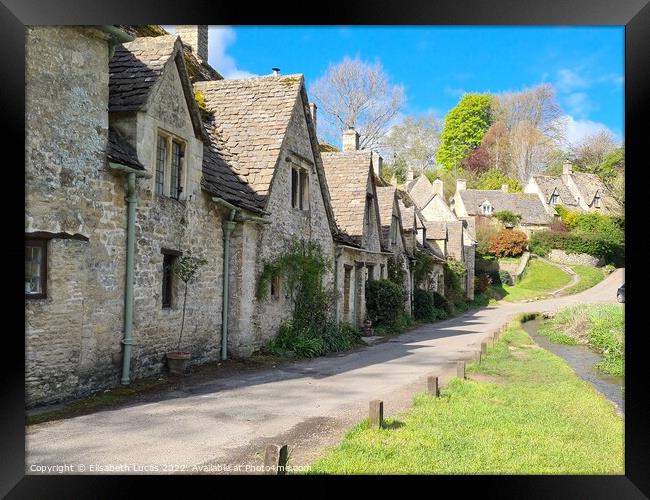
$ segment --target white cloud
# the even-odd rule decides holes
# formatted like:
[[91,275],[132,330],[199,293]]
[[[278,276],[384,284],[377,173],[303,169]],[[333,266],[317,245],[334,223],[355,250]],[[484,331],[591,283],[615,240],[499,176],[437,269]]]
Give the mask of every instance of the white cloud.
[[[226,79],[237,79],[253,77],[258,75],[249,71],[239,68],[235,59],[231,56],[227,54],[227,50],[236,40],[236,34],[233,28],[226,26],[209,26],[208,43],[208,62],[214,68]],[[171,26],[165,25],[164,28],[171,33],[175,33],[175,26]]]
[[455,97],[462,97],[466,92],[466,90],[462,88],[458,88],[446,87],[444,89],[445,94]]
[[568,108],[569,113],[581,118],[587,117],[595,107],[591,102],[588,95],[583,92],[576,92],[569,95],[564,99]]
[[568,146],[573,145],[578,143],[587,136],[603,131],[611,132],[619,143],[621,142],[621,137],[606,126],[605,124],[585,119],[577,119],[570,115],[566,115],[562,118],[565,122],[566,128],[566,133],[565,140]]
[[581,89],[589,87],[590,82],[583,77],[576,71],[565,68],[559,70],[557,73],[557,77],[555,85],[559,92],[570,92],[576,89]]

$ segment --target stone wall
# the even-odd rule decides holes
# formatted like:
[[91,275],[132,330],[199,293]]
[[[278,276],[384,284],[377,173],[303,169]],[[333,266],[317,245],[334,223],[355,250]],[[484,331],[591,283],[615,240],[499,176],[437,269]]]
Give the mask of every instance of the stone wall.
[[567,253],[562,250],[556,249],[552,249],[547,256],[548,260],[562,264],[571,265],[583,265],[599,267],[605,264],[603,259],[586,254]]

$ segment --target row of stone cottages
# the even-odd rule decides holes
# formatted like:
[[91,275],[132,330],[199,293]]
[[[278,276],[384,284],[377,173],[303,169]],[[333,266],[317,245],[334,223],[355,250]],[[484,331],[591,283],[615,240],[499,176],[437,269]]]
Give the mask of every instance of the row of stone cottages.
[[[26,387],[28,406],[56,401],[162,372],[166,352],[176,350],[182,311],[182,285],[171,271],[175,259],[187,251],[208,261],[189,290],[183,346],[197,364],[231,356],[246,357],[267,342],[292,311],[281,281],[273,283],[265,300],[256,299],[256,284],[265,263],[283,254],[294,239],[316,241],[334,265],[326,280],[336,291],[336,319],[360,325],[365,318],[365,280],[387,276],[388,257],[395,254],[406,271],[406,289],[413,291],[412,262],[417,250],[437,255],[432,287],[443,293],[442,264],[449,254],[463,260],[461,228],[448,238],[433,234],[443,245],[436,250],[427,243],[427,226],[408,193],[377,180],[381,159],[371,151],[358,151],[358,135],[352,130],[345,133],[343,151],[321,154],[316,136],[316,108],[309,105],[302,75],[226,80],[207,64],[207,26],[178,26],[178,37],[155,26],[137,27],[98,26],[94,27],[28,27],[26,35]],[[404,309],[410,311],[411,295]]]

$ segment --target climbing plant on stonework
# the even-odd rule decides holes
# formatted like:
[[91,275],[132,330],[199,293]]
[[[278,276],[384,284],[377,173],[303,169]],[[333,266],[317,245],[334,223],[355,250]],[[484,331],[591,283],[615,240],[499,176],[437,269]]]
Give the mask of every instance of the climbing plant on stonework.
[[464,300],[463,281],[467,272],[467,269],[464,264],[450,257],[449,257],[444,266],[444,271],[445,287],[447,298],[452,302],[456,304]]

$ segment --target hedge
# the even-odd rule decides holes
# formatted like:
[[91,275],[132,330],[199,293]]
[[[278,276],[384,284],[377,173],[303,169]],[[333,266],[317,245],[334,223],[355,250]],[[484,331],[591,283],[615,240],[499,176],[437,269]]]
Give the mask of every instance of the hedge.
[[533,233],[529,245],[530,251],[535,254],[542,256],[546,255],[553,249],[557,249],[562,250],[568,253],[584,253],[592,256],[604,258],[608,262],[618,262],[623,258],[624,250],[624,246],[620,242],[608,235],[596,234],[578,234],[554,231],[541,231]]

